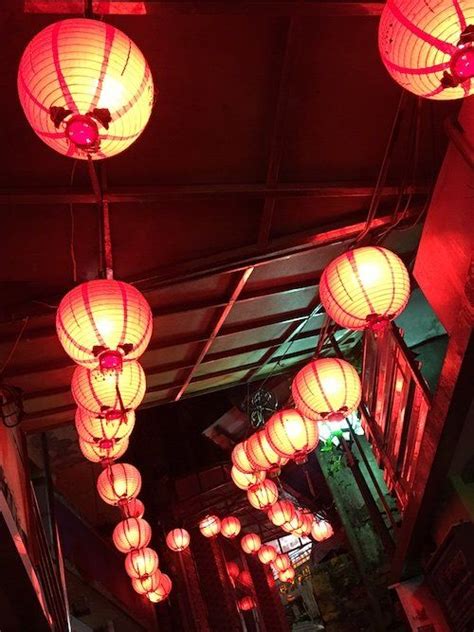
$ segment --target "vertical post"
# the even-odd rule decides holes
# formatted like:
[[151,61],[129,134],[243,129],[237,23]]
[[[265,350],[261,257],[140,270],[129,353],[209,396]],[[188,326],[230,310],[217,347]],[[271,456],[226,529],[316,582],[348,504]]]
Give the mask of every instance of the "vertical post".
[[274,632],[289,632],[289,628],[280,597],[271,572],[268,567],[260,563],[259,560],[249,555],[247,561],[248,567],[252,577],[255,589],[256,597],[263,625],[264,630]]
[[54,502],[54,495],[49,456],[47,437],[45,431],[41,435],[41,443],[46,485],[46,496],[48,519],[47,531],[49,536],[50,546],[57,569],[59,572],[59,556],[58,545],[56,537],[56,526]]

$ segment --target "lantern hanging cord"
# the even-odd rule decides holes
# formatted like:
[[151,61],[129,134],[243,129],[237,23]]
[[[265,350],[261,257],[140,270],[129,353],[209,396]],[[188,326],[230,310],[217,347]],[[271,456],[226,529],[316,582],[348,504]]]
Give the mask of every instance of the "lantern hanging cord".
[[26,316],[23,322],[23,324],[11,349],[5,361],[0,369],[0,376],[3,374],[10,362],[20,342],[27,325],[29,321],[29,316]]
[[[70,222],[70,253],[72,264],[73,280],[75,284],[77,281],[77,263],[75,253],[75,222],[73,202],[69,202]],[[74,180],[75,173],[78,161],[75,160],[72,167],[70,179],[70,187],[72,188]]]
[[88,166],[89,174],[93,190],[96,196],[97,203],[100,211],[100,255],[99,253],[101,271],[104,278],[109,279],[113,279],[113,263],[109,204],[104,194],[105,180],[105,172],[102,170],[102,187],[99,181],[93,161],[90,155],[88,155]]

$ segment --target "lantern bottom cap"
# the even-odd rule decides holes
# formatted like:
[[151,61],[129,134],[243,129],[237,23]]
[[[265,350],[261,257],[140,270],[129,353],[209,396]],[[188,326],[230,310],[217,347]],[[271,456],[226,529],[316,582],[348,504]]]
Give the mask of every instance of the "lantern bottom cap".
[[96,122],[88,115],[75,114],[66,122],[65,134],[68,139],[79,149],[86,152],[95,152],[98,150],[99,140],[99,130]]

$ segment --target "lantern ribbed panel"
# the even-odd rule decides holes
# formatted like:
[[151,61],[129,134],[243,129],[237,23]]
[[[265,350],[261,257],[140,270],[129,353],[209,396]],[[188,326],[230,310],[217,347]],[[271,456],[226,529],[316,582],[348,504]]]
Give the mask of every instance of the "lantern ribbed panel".
[[231,477],[233,481],[237,487],[243,490],[247,490],[251,488],[264,480],[265,480],[265,472],[261,471],[250,473],[246,473],[242,472],[234,466],[232,466],[231,471]]
[[291,582],[294,580],[295,576],[295,572],[294,568],[290,566],[290,567],[285,570],[278,573],[278,578],[283,582]]
[[152,333],[153,319],[150,307],[143,295],[135,287],[121,281],[100,279],[85,282],[68,292],[60,302],[56,316],[56,328],[59,339],[66,353],[78,364],[91,369],[99,367],[99,349],[121,352],[126,360],[136,360],[143,354],[149,342]]
[[299,509],[295,508],[295,513],[293,517],[288,521],[281,525],[282,530],[286,531],[288,533],[292,533],[296,531],[302,527],[303,521],[301,513]]
[[188,531],[181,528],[177,528],[172,530],[167,534],[166,539],[166,543],[169,548],[174,551],[177,552],[185,550],[188,546],[190,542],[190,535]]
[[282,461],[281,455],[276,452],[269,442],[267,437],[265,431],[259,431],[250,437],[246,443],[246,452],[249,460],[256,470],[271,470],[276,468],[278,469]]
[[278,501],[268,510],[267,515],[270,521],[276,526],[280,526],[293,520],[296,514],[295,507],[291,501],[283,500]]
[[146,390],[146,381],[145,374],[140,364],[135,361],[125,362],[121,372],[103,373],[98,369],[92,370],[79,366],[74,370],[71,386],[72,394],[77,405],[96,415],[103,414],[109,416],[120,416],[122,412],[122,403],[125,411],[136,409],[142,401]]
[[249,611],[255,608],[256,607],[256,603],[252,596],[244,596],[238,600],[237,604],[240,611]]
[[151,575],[146,577],[140,578],[132,578],[131,581],[133,589],[139,594],[143,595],[149,592],[157,590],[159,586],[162,575],[161,570],[157,570]]
[[318,440],[318,433],[317,424],[309,419],[306,419],[301,413],[294,409],[286,409],[273,414],[265,426],[265,430],[268,441],[275,451],[284,457],[292,458],[296,460],[302,460],[317,446]]
[[291,567],[291,560],[287,554],[282,553],[277,555],[273,563],[273,565],[276,569],[277,571],[282,572]]
[[332,527],[330,523],[325,520],[315,520],[313,523],[311,533],[312,537],[317,541],[320,542],[330,538],[334,532]]
[[356,369],[346,361],[334,358],[323,358],[313,361],[302,368],[295,377],[292,384],[292,393],[295,404],[301,414],[308,419],[316,421],[321,419],[342,420],[356,410],[360,402],[361,396],[361,383]]
[[98,123],[100,144],[99,151],[90,154],[93,159],[104,158],[120,153],[133,143],[142,132],[150,116],[153,103],[153,82],[150,70],[140,50],[125,34],[110,24],[97,20],[79,18],[63,20],[48,26],[37,34],[27,46],[21,59],[18,74],[18,89],[21,105],[32,128],[43,141],[59,153],[75,158],[86,159],[87,153],[79,149],[65,137],[65,122],[56,129],[50,117],[50,107],[61,107],[71,111],[72,115],[87,114],[96,108],[109,110],[112,119],[107,129]]
[[104,502],[111,505],[116,505],[121,504],[135,497],[139,494],[141,487],[141,476],[139,471],[134,466],[124,463],[114,463],[102,471],[97,480],[97,488],[99,495]]
[[249,490],[247,492],[247,496],[250,503],[254,508],[264,511],[268,510],[278,499],[278,487],[270,480],[266,480]]
[[235,467],[241,471],[245,473],[251,473],[255,471],[255,469],[248,457],[247,450],[247,442],[245,441],[237,444],[234,448],[231,455],[232,462]]
[[276,549],[272,546],[263,544],[258,552],[258,556],[260,561],[264,564],[269,564],[274,561],[277,555]]
[[147,593],[148,599],[153,603],[158,603],[165,600],[171,592],[172,588],[172,582],[168,575],[162,572],[160,581],[158,587],[154,591]]
[[127,501],[126,503],[122,504],[121,508],[126,517],[142,518],[145,512],[145,508],[143,502],[137,498],[134,498]]
[[473,87],[469,79],[454,87],[443,86],[442,82],[444,73],[453,74],[453,62],[456,67],[456,59],[460,52],[459,44],[462,32],[474,22],[474,3],[470,0],[437,0],[435,5],[419,0],[389,0],[384,7],[379,24],[379,48],[382,60],[391,76],[403,87],[416,95],[445,100],[461,98],[472,93]]
[[109,462],[118,459],[125,454],[129,444],[128,439],[124,439],[120,441],[113,442],[111,446],[103,448],[98,444],[89,443],[80,438],[79,439],[79,447],[84,457],[88,460],[95,463],[104,462]]
[[224,518],[221,522],[221,532],[223,536],[229,539],[233,539],[233,538],[237,537],[241,530],[241,524],[238,518],[232,516]]
[[221,521],[217,516],[213,515],[206,515],[199,523],[199,528],[203,536],[210,538],[215,536],[219,534],[221,529]]
[[254,554],[258,552],[261,546],[261,539],[256,533],[250,533],[243,536],[241,540],[241,546],[244,552],[248,554]]
[[107,419],[102,416],[93,414],[83,408],[78,407],[75,417],[75,427],[80,438],[84,441],[93,444],[101,444],[105,445],[114,444],[129,437],[135,425],[135,411],[130,411],[120,418],[114,419]]
[[310,536],[314,520],[314,516],[310,513],[306,511],[301,511],[300,513],[301,521],[301,525],[298,529],[298,536]]
[[113,532],[113,541],[117,549],[123,553],[128,553],[135,549],[140,549],[146,547],[149,543],[152,535],[150,526],[147,521],[141,518],[127,518],[117,524]]
[[320,300],[329,316],[342,327],[354,330],[361,330],[385,320],[392,320],[402,312],[408,301],[410,293],[410,282],[407,270],[401,259],[391,251],[380,247],[362,247],[345,253],[336,258],[325,268],[320,281]]
[[153,549],[146,547],[140,549],[134,550],[127,554],[125,561],[125,569],[129,577],[138,579],[139,578],[144,578],[154,574],[158,568],[159,562],[158,554]]

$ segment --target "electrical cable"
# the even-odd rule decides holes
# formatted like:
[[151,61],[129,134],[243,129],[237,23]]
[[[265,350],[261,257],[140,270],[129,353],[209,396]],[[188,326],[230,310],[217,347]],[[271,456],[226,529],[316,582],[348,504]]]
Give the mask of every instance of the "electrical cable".
[[23,324],[11,349],[4,363],[0,369],[0,376],[2,375],[7,367],[13,356],[19,344],[24,332],[29,321],[29,316],[26,316],[23,320]]
[[[73,203],[71,202],[69,203],[70,223],[70,253],[72,264],[73,279],[74,283],[77,283],[77,262],[75,254],[75,224]],[[77,165],[78,161],[74,160],[71,172],[70,181],[70,187],[74,186],[73,185],[75,172]]]

